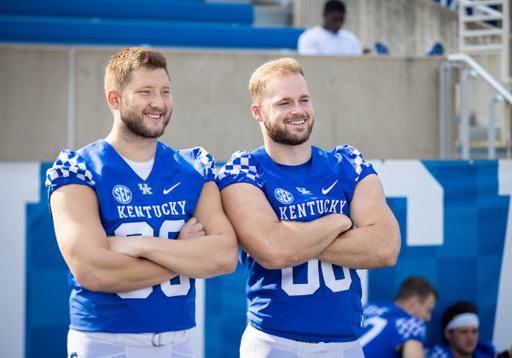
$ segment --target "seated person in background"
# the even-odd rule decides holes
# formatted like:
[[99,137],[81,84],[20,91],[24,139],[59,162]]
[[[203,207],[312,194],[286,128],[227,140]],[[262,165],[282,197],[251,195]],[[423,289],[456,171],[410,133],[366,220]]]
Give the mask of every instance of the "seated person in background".
[[442,324],[444,335],[448,342],[448,345],[441,346],[437,345],[429,352],[428,358],[493,358],[497,357],[502,358],[509,357],[512,353],[506,351],[498,355],[493,345],[489,342],[479,341],[479,320],[476,308],[473,304],[465,302],[459,302],[445,310],[442,320]]
[[323,19],[324,17],[324,22],[322,26],[318,25],[305,31],[299,38],[298,43],[298,53],[301,55],[334,55],[355,56],[364,54],[360,41],[354,33],[341,28],[344,21],[345,13],[345,6],[340,0],[330,0],[325,3]]
[[425,322],[429,321],[438,295],[435,289],[429,282],[422,278],[412,276],[402,283],[397,297],[394,303],[388,302],[371,302],[364,306],[365,326],[360,340],[366,358],[381,358],[402,357],[406,358],[417,357],[421,358],[425,356],[423,352],[426,329]]

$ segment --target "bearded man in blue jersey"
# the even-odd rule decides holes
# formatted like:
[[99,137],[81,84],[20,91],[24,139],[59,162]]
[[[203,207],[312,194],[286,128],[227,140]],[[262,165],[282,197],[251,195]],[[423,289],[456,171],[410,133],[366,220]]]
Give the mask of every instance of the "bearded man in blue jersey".
[[70,302],[71,323],[68,338],[68,357],[93,358],[101,357],[168,358],[194,357],[189,330],[195,326],[195,278],[206,278],[235,271],[237,263],[236,238],[233,229],[223,211],[219,190],[214,180],[215,166],[213,158],[201,147],[177,151],[158,141],[171,117],[173,103],[166,60],[162,53],[144,48],[127,48],[113,56],[106,70],[105,91],[114,119],[112,131],[107,137],[76,151],[64,150],[47,174],[48,197],[59,247],[70,269],[69,282],[72,287]]
[[363,357],[363,351],[358,340],[363,324],[360,280],[355,270],[392,266],[396,262],[400,246],[400,240],[398,224],[386,203],[383,188],[371,165],[365,162],[357,150],[349,146],[339,146],[328,152],[311,145],[309,138],[315,121],[313,109],[304,74],[299,64],[290,57],[265,63],[253,73],[249,86],[253,98],[252,113],[262,130],[265,145],[252,152],[236,152],[217,176],[225,210],[236,231],[240,247],[239,258],[245,269],[247,278],[246,291],[250,302],[248,316],[250,323],[243,336],[240,350],[242,358],[342,357]]
[[398,293],[396,300],[392,302],[377,301],[368,303],[364,308],[365,320],[365,325],[361,341],[366,358],[425,358],[424,345],[426,337],[426,322],[430,321],[438,294],[434,287],[424,278],[413,276],[403,282]]

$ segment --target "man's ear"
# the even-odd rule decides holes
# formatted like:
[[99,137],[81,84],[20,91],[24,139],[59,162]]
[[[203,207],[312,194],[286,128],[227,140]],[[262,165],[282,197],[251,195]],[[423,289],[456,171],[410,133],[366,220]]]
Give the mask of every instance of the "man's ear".
[[451,338],[451,332],[447,329],[445,328],[443,333],[444,333],[445,338],[448,340]]
[[263,117],[261,111],[260,106],[256,104],[254,104],[251,106],[251,110],[254,118],[259,122],[263,122]]
[[114,110],[119,110],[120,106],[120,98],[115,91],[111,90],[107,92],[107,99],[110,107]]

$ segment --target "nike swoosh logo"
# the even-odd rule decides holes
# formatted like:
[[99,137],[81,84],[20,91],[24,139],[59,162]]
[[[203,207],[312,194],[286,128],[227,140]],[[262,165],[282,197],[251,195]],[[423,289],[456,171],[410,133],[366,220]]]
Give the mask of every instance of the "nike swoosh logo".
[[337,182],[336,180],[329,188],[325,189],[321,188],[323,189],[321,190],[323,195],[326,195],[334,186]]
[[180,182],[178,183],[172,187],[168,189],[164,189],[163,192],[164,195],[168,194],[170,192],[182,182]]

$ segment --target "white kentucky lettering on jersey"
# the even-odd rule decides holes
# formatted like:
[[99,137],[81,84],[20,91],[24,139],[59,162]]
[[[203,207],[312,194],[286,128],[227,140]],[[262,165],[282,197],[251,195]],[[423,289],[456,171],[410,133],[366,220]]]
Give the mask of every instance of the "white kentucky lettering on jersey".
[[119,218],[146,218],[161,217],[163,213],[163,215],[168,216],[172,216],[185,215],[186,201],[179,201],[175,202],[170,202],[159,205],[135,206],[129,205],[121,206],[117,206],[118,214]]
[[344,200],[331,199],[319,199],[321,200],[308,201],[301,204],[285,206],[279,206],[280,220],[293,220],[305,218],[309,216],[314,217],[319,214],[330,213],[342,213],[343,207],[348,203]]

